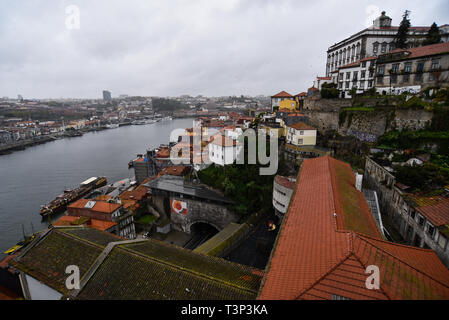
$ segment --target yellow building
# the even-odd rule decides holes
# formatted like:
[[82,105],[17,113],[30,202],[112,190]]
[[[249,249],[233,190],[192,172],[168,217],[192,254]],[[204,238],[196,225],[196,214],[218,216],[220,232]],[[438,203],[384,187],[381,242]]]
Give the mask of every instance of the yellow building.
[[288,99],[281,101],[279,104],[279,110],[280,110],[284,109],[293,110],[293,111],[299,108],[299,106],[298,102],[292,99]]

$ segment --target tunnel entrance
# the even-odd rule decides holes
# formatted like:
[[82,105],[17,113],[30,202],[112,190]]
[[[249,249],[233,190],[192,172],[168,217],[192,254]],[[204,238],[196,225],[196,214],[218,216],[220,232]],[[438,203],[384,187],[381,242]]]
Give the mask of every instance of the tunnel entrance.
[[219,232],[219,230],[213,226],[207,223],[202,222],[198,222],[191,225],[190,229],[192,237],[185,245],[186,246],[183,247],[188,249],[193,250],[211,238]]

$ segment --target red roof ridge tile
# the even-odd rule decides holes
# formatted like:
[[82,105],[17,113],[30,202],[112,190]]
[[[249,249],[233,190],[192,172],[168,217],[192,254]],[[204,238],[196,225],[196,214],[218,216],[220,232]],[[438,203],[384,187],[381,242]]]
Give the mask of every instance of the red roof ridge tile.
[[[331,299],[333,294],[341,295],[357,299],[443,299],[449,296],[449,282],[448,271],[432,250],[417,248],[388,242],[382,239],[362,193],[355,189],[351,168],[349,164],[328,156],[305,160],[299,173],[289,209],[282,222],[258,295],[258,299],[301,299],[316,298]],[[365,287],[366,269],[370,265],[376,265],[382,270],[381,274],[382,280],[380,290],[372,293]],[[364,212],[354,218],[371,220],[366,224],[347,224],[347,216],[352,218],[353,208]],[[353,275],[341,274],[347,266],[355,267]],[[347,203],[347,198],[356,196],[356,201]],[[344,279],[353,281],[345,285]],[[377,232],[372,232],[370,228],[376,228]]]
[[[397,260],[403,264],[419,273],[424,275],[444,286],[448,288],[449,290],[449,280],[448,278],[448,283],[445,283],[437,279],[428,273],[413,266],[399,257],[395,256],[389,252],[382,248],[374,244],[366,239],[364,238],[369,238],[372,240],[380,241],[393,246],[401,246],[407,249],[411,249],[413,250],[416,248],[412,246],[407,246],[382,240],[380,240],[373,238],[365,236],[366,235],[357,234],[358,238],[368,243],[372,246],[376,248],[378,250],[390,256],[394,259]],[[419,248],[417,248],[422,250],[420,251],[425,251],[431,254],[435,251],[428,249]]]
[[298,295],[294,300],[299,300],[301,296],[311,289],[312,288],[318,283],[326,277],[341,265],[352,255],[354,254],[350,252],[345,256],[338,262],[333,266],[327,272],[322,275],[314,282],[308,287],[307,287],[301,292]]

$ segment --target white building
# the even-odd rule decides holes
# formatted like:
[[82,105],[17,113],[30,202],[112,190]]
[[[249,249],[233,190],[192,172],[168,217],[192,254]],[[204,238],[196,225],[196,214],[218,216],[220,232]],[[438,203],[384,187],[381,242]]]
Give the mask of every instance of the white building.
[[350,97],[349,92],[351,89],[356,88],[356,93],[361,93],[374,87],[375,85],[375,67],[376,57],[367,57],[359,60],[353,63],[338,68],[338,79],[337,81],[339,90],[342,91],[342,98]]
[[[392,19],[387,16],[383,11],[381,16],[374,20],[373,25],[329,47],[327,54],[326,76],[330,76],[334,72],[340,67],[366,57],[375,56],[391,51],[395,49],[394,40],[399,27],[391,25]],[[408,35],[408,42],[410,47],[414,47],[419,46],[424,39],[430,27],[426,26],[422,27],[415,26],[411,26]],[[449,28],[445,25],[440,28],[442,41],[448,41]]]
[[233,164],[237,157],[237,156],[241,150],[242,146],[240,146],[238,142],[221,134],[217,134],[211,138],[211,142],[208,144],[209,154],[209,160],[214,163],[221,166]]
[[274,205],[276,215],[280,218],[284,216],[288,209],[291,197],[293,193],[294,187],[295,189],[296,179],[293,177],[285,177],[278,175],[276,175],[273,184],[273,207]]

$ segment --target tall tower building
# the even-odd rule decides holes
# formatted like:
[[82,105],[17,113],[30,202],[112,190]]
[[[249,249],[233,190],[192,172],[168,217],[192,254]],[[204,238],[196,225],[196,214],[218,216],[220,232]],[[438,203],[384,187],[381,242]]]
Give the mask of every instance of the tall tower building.
[[103,100],[106,101],[111,101],[112,99],[111,92],[104,90],[103,93]]

